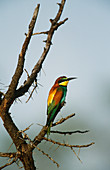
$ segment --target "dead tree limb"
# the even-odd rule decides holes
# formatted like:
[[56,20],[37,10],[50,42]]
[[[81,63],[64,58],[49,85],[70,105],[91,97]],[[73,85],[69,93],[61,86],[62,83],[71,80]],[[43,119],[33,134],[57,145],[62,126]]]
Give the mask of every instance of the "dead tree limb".
[[63,143],[57,142],[51,139],[49,139],[45,137],[44,136],[44,140],[48,141],[54,144],[56,144],[62,146],[73,148],[73,147],[76,148],[83,148],[88,147],[96,143],[93,142],[89,143],[90,144],[80,145],[72,145]]
[[28,33],[23,44],[21,52],[19,56],[17,67],[14,74],[12,78],[12,80],[6,93],[7,94],[5,94],[0,106],[0,115],[3,121],[5,129],[6,129],[8,133],[11,137],[17,149],[21,151],[22,145],[22,144],[25,145],[26,143],[25,141],[21,140],[22,136],[22,134],[18,133],[19,130],[13,121],[10,114],[8,112],[9,109],[16,97],[15,98],[16,90],[17,86],[20,78],[23,72],[24,61],[25,59],[25,54],[31,38],[35,24],[39,9],[39,3],[35,9],[31,22],[30,21]]
[[[14,101],[18,98],[22,96],[27,92],[29,91],[29,89],[33,84],[35,81],[37,84],[37,78],[38,74],[41,70],[44,61],[47,56],[47,55],[52,44],[52,39],[55,32],[58,28],[68,20],[68,18],[64,19],[63,21],[59,21],[63,11],[66,0],[61,0],[61,3],[58,3],[59,7],[58,11],[55,18],[50,20],[51,25],[49,30],[45,32],[41,32],[36,34],[47,34],[47,39],[43,42],[45,42],[45,46],[42,54],[38,61],[33,68],[30,75],[28,73],[27,79],[23,81],[25,82],[19,87],[18,88],[19,81],[23,73],[25,60],[25,55],[31,39],[34,34],[35,36],[35,32],[33,35],[33,32],[38,14],[40,5],[38,4],[34,11],[31,21],[28,28],[28,32],[26,35],[20,54],[19,54],[17,66],[15,72],[13,76],[10,84],[7,91],[4,95],[0,91],[0,116],[3,122],[3,124],[5,128],[10,136],[16,148],[16,153],[4,153],[0,152],[0,157],[8,157],[13,160],[1,167],[2,168],[3,168],[12,164],[17,160],[19,159],[22,163],[25,170],[35,170],[36,168],[34,162],[33,156],[32,154],[34,149],[36,148],[45,155],[51,160],[58,166],[60,165],[55,161],[47,154],[43,151],[37,147],[43,140],[45,140],[54,144],[71,148],[75,147],[77,148],[88,147],[95,143],[92,143],[85,145],[73,145],[65,144],[48,139],[45,136],[48,127],[44,126],[38,134],[37,137],[35,133],[35,136],[33,141],[32,141],[25,132],[27,130],[31,127],[30,126],[25,129],[20,131],[13,120],[12,121],[11,113],[9,113],[9,110]],[[53,127],[55,126],[63,123],[70,118],[71,118],[76,114],[72,114],[64,118],[63,118],[59,121],[55,123],[53,123]],[[38,85],[36,85],[32,92],[30,97],[31,97],[33,92],[37,86]],[[69,132],[72,133],[74,132]]]
[[48,157],[51,161],[57,165],[58,168],[59,166],[59,165],[53,158],[49,156],[50,155],[46,153],[40,149],[41,148],[36,147],[38,150],[39,151],[44,155]]
[[79,130],[73,131],[64,131],[66,132],[58,131],[52,131],[51,129],[50,133],[58,134],[69,135],[75,134],[78,133],[83,134],[89,132],[89,130],[85,130],[83,131]]
[[0,152],[0,157],[7,157],[12,158],[16,156],[16,152],[8,153],[6,153]]
[[19,55],[18,62],[15,72],[12,78],[12,80],[6,93],[4,99],[5,104],[7,108],[7,110],[8,110],[10,106],[16,97],[16,89],[18,85],[19,81],[20,78],[23,72],[25,57],[26,51],[30,42],[33,32],[33,30],[35,26],[36,21],[38,14],[40,5],[38,4],[34,11],[34,13],[31,21],[29,25],[28,32],[28,33],[23,44],[21,51]]
[[[27,32],[26,37],[22,47],[21,51],[19,55],[17,66],[15,72],[13,76],[10,84],[6,93],[3,97],[0,98],[0,117],[1,117],[5,128],[12,139],[12,140],[15,145],[17,150],[20,154],[19,153],[19,158],[23,164],[24,168],[27,169],[33,170],[36,169],[34,163],[34,161],[32,155],[33,148],[30,143],[29,145],[23,138],[22,133],[19,133],[19,130],[15,123],[16,122],[13,122],[11,115],[9,112],[9,110],[15,99],[19,97],[24,95],[28,91],[32,84],[36,79],[38,74],[40,71],[42,67],[42,65],[49,51],[51,44],[52,38],[56,29],[56,24],[58,28],[61,24],[58,25],[57,21],[58,22],[61,16],[66,0],[62,0],[57,14],[54,20],[50,19],[51,23],[51,26],[48,32],[47,37],[46,43],[44,49],[44,50],[40,58],[32,70],[31,75],[27,77],[27,80],[25,80],[23,85],[18,88],[18,84],[21,77],[24,69],[25,55],[32,36],[39,10],[40,5],[38,4],[34,11],[32,19],[29,25],[28,34]],[[46,128],[44,128],[39,134],[36,138],[36,144],[39,144],[43,139],[46,133]],[[63,22],[64,23],[66,20]]]
[[16,161],[15,157],[14,160],[13,158],[11,162],[10,160],[10,162],[5,164],[6,165],[1,166],[0,169],[1,170],[6,167],[11,165],[16,162]]
[[32,68],[32,72],[31,74],[27,79],[24,84],[25,85],[23,85],[18,89],[16,91],[16,95],[15,93],[16,98],[21,96],[25,94],[28,90],[36,78],[38,73],[39,73],[42,67],[42,65],[49,51],[50,47],[52,43],[52,38],[56,30],[60,25],[64,24],[67,20],[67,18],[59,23],[57,23],[59,20],[61,16],[66,0],[62,0],[57,14],[55,18],[56,19],[50,19],[51,25],[50,29],[49,30],[48,32],[47,30],[47,39],[45,40],[45,44],[46,43],[42,54],[40,58],[36,64],[35,65],[33,69]]
[[61,124],[67,120],[73,117],[74,115],[75,117],[75,113],[74,113],[70,115],[65,118],[62,118],[58,121],[52,124],[52,128],[53,127],[57,125]]

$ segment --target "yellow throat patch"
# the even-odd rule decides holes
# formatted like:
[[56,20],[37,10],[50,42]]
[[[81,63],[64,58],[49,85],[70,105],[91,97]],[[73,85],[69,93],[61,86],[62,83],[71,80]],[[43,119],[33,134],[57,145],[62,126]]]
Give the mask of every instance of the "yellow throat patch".
[[65,81],[60,83],[59,84],[59,85],[66,86],[67,86],[67,85],[69,81]]

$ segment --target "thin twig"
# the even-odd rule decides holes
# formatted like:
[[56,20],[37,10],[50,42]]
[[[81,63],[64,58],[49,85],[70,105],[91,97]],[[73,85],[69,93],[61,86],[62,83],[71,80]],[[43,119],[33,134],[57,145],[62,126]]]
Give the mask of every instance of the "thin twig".
[[58,121],[52,124],[52,127],[57,125],[60,124],[61,124],[65,121],[74,116],[75,116],[75,113],[72,114],[64,118],[62,118]]
[[96,143],[93,142],[89,143],[90,144],[82,145],[72,145],[63,143],[57,142],[51,139],[49,139],[45,137],[43,139],[52,143],[62,146],[70,147],[70,148],[74,147],[77,148],[81,148],[88,147]]
[[78,157],[80,153],[80,147],[78,151]]
[[37,35],[44,34],[48,34],[48,31],[44,31],[44,32],[33,33],[32,35]]
[[33,123],[26,128],[24,130],[20,130],[19,133],[25,132],[25,131],[29,130],[29,129],[33,124]]
[[64,132],[60,131],[52,131],[52,130],[49,132],[54,133],[66,135],[69,134],[67,135],[71,135],[77,133],[82,133],[80,134],[85,133],[89,132],[89,130],[82,131],[78,130],[74,131],[68,131]]
[[30,140],[28,141],[31,142],[31,140],[25,132],[25,131],[29,130],[29,129],[33,124],[32,122],[32,124],[28,126],[28,127],[23,130],[21,130],[18,132],[23,134],[23,138],[19,137],[23,140],[26,139]]
[[29,78],[29,74],[27,70],[24,68],[24,70],[26,73],[28,78]]
[[65,23],[68,19],[67,17],[66,19],[65,19],[62,21],[61,21],[54,26],[54,29],[57,30],[59,26],[60,26]]
[[12,142],[8,149],[8,152],[14,143]]
[[48,157],[51,161],[57,165],[58,168],[59,166],[59,164],[52,158],[46,153],[40,149],[41,148],[36,147],[42,154]]
[[37,87],[38,86],[37,83],[36,83],[32,91],[31,92],[29,97],[26,102],[27,103],[30,99],[31,98],[34,91]]
[[71,149],[74,153],[75,155],[81,163],[82,163],[81,159],[79,157],[76,153],[74,149],[72,147]]
[[14,158],[11,162],[7,163],[4,165],[0,167],[0,170],[14,163],[15,161],[16,163],[16,159]]
[[14,100],[16,101],[14,102],[17,102],[17,99],[21,104],[22,102],[20,98],[18,98]]

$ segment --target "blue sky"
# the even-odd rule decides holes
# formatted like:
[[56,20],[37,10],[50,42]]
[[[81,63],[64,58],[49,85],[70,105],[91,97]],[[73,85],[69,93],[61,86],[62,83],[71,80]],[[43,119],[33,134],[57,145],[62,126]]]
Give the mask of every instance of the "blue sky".
[[[27,133],[28,133],[32,139],[38,132],[42,128],[36,124],[39,123],[44,125],[46,121],[46,105],[48,92],[57,77],[61,75],[72,76],[77,76],[78,79],[70,82],[68,89],[67,101],[66,105],[59,114],[56,119],[57,120],[74,112],[77,113],[75,117],[61,126],[56,128],[64,131],[65,130],[74,130],[78,129],[82,130],[89,129],[90,131],[88,134],[80,135],[79,134],[64,138],[59,136],[50,136],[56,140],[68,142],[72,144],[86,144],[92,141],[95,141],[95,145],[89,148],[82,149],[80,153],[80,157],[84,164],[80,163],[72,152],[67,149],[61,148],[55,151],[55,146],[48,150],[49,144],[42,143],[39,147],[44,149],[48,153],[60,164],[60,170],[89,170],[104,170],[110,170],[110,162],[109,157],[110,149],[109,150],[110,137],[110,61],[110,1],[106,0],[76,0],[67,1],[61,19],[69,18],[69,20],[57,30],[53,38],[53,44],[43,65],[43,69],[39,75],[38,80],[43,87],[39,87],[33,96],[33,100],[31,100],[26,104],[25,102],[28,97],[28,93],[25,97],[21,97],[22,103],[14,104],[11,109],[12,116],[17,125],[20,129],[24,129],[32,123],[35,123]],[[1,55],[0,60],[0,81],[5,84],[0,86],[0,89],[4,89],[4,93],[9,83],[16,67],[18,57],[25,37],[24,33],[28,31],[28,25],[31,19],[34,9],[39,2],[40,4],[40,10],[36,26],[34,32],[45,31],[50,27],[49,19],[55,17],[58,7],[56,0],[38,0],[25,0],[21,1],[7,0],[1,0],[0,3],[0,51]],[[29,73],[41,55],[44,45],[43,41],[47,37],[44,35],[33,36],[26,55],[25,67]],[[57,169],[55,165],[51,163],[48,159],[37,151],[34,152],[34,157],[36,161],[37,168],[43,169],[42,161],[44,162],[44,166],[47,166],[47,169]],[[1,131],[0,134],[0,151],[7,151],[10,144],[11,144],[11,140],[2,126],[2,121],[0,120]],[[19,86],[22,84],[24,79],[26,79],[26,74],[24,73],[20,81]],[[19,169],[16,165],[5,169]],[[7,161],[0,158],[0,164]]]

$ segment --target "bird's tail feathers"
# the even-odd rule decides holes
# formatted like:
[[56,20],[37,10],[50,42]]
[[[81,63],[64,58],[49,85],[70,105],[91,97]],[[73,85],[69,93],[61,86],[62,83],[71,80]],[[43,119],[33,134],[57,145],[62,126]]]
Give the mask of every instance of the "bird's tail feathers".
[[47,139],[49,137],[50,133],[50,125],[47,130]]
[[47,138],[48,138],[50,134],[50,130],[52,125],[52,121],[48,127],[47,132]]

